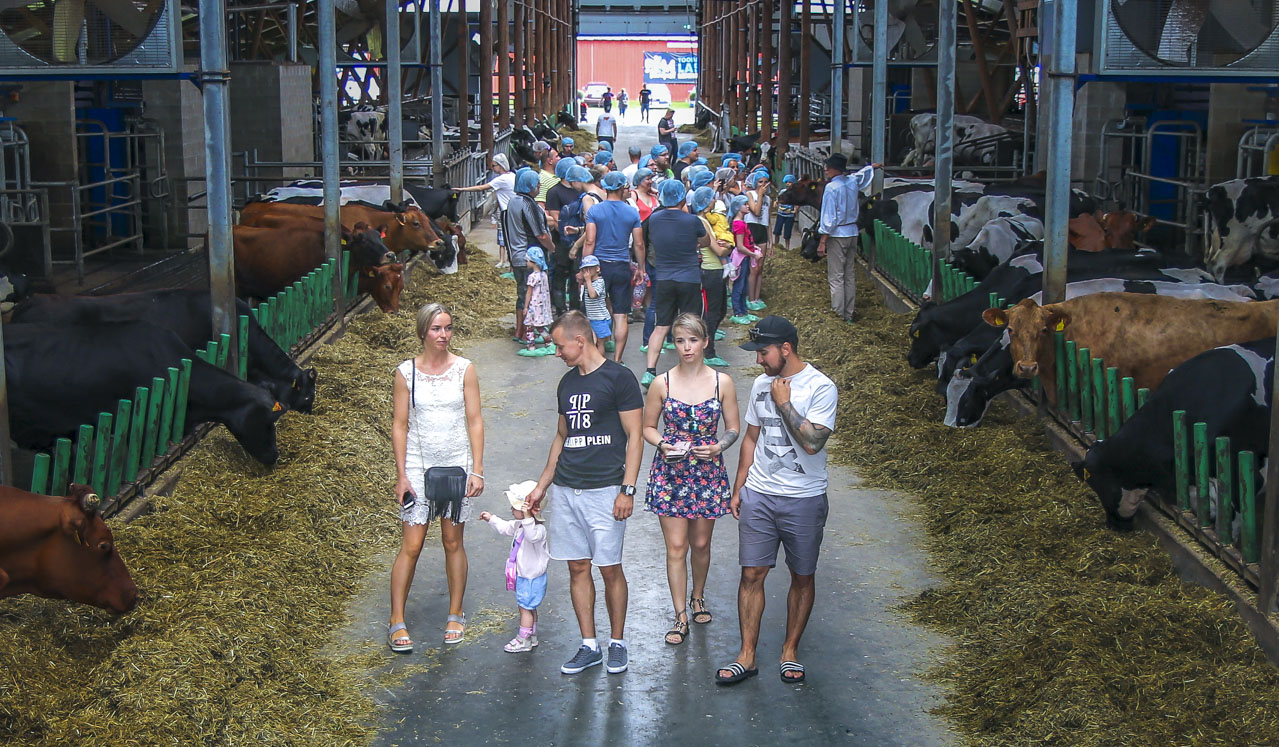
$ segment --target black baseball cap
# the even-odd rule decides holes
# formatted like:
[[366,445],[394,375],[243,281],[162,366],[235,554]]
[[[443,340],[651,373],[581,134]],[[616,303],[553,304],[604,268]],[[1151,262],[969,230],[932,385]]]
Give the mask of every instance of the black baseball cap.
[[836,153],[824,160],[824,165],[838,171],[847,171],[848,167],[848,162],[847,157],[840,153]]
[[771,315],[762,319],[753,327],[749,331],[749,340],[738,347],[746,351],[758,351],[768,346],[789,342],[794,346],[798,345],[798,329],[788,320],[778,315]]

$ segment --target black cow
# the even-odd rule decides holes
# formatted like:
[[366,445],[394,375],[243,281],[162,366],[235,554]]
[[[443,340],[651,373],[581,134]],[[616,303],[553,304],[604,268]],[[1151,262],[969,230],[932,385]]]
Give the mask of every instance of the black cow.
[[1030,270],[1015,261],[996,268],[974,289],[940,306],[930,301],[923,304],[909,328],[911,343],[906,359],[912,368],[922,368],[937,358],[943,347],[953,343],[981,323],[981,313],[990,306],[989,297],[992,292],[1012,302],[1028,296],[1040,288],[1040,281]]
[[404,188],[426,215],[433,219],[447,218],[451,223],[455,223],[459,220],[457,210],[460,194],[454,190],[447,184],[439,188],[428,187],[424,185],[411,184],[405,183]]
[[285,408],[269,393],[195,357],[191,348],[170,330],[144,321],[79,325],[60,323],[13,323],[4,326],[5,345],[4,356],[10,405],[10,426],[13,439],[26,449],[50,449],[58,437],[73,437],[80,424],[95,422],[100,412],[115,412],[117,400],[134,396],[136,386],[148,384],[152,378],[185,357],[192,359],[185,430],[189,434],[199,423],[212,421],[223,424],[252,457],[267,466],[278,460],[275,425]]
[[31,284],[25,274],[0,266],[0,311],[7,312],[31,295]]
[[[15,322],[53,323],[74,325],[142,321],[166,328],[177,335],[188,348],[201,348],[210,339],[212,323],[211,298],[208,291],[176,289],[163,289],[96,297],[76,296],[37,295],[16,309],[13,318]],[[236,313],[249,316],[248,356],[247,369],[249,381],[267,391],[288,409],[304,413],[312,413],[317,375],[315,368],[303,370],[269,337],[252,315],[245,301],[237,299]]]
[[579,121],[577,117],[566,108],[565,108],[556,113],[556,126],[566,127],[570,129],[579,129]]
[[537,158],[533,151],[533,145],[538,139],[529,128],[525,126],[513,130],[510,140],[510,155],[512,159],[512,166],[516,169],[520,164],[537,165]]
[[698,106],[698,112],[695,118],[694,126],[699,129],[704,129],[708,127],[715,121],[716,117],[710,110]]
[[[1274,372],[1275,341],[1272,337],[1245,344],[1224,346],[1197,355],[1172,370],[1149,399],[1115,434],[1093,444],[1082,462],[1075,465],[1076,473],[1097,493],[1111,528],[1129,530],[1141,496],[1137,491],[1154,489],[1166,500],[1174,500],[1176,484],[1172,424],[1172,412],[1185,409],[1187,429],[1197,422],[1206,422],[1209,445],[1219,436],[1230,436],[1232,451],[1254,451],[1258,473],[1257,486],[1260,491],[1265,477],[1261,470],[1267,456],[1272,384]],[[1191,504],[1206,497],[1198,496],[1192,485]]]

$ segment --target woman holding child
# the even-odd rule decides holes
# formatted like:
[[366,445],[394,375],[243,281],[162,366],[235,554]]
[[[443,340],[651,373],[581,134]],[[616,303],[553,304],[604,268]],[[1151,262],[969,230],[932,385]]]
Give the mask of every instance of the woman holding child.
[[[666,644],[681,645],[689,634],[689,608],[683,604],[688,585],[690,549],[693,585],[689,602],[693,622],[704,625],[713,619],[704,599],[714,521],[729,512],[731,487],[721,454],[739,438],[739,412],[732,377],[707,366],[704,357],[709,338],[708,328],[698,315],[686,313],[676,319],[671,330],[680,364],[653,381],[647,394],[643,434],[646,441],[657,448],[649,474],[646,509],[658,515],[667,549],[667,578],[676,612],[674,625],[665,637]],[[724,433],[716,435],[721,417],[724,422]],[[659,415],[664,421],[665,431],[658,430]]]

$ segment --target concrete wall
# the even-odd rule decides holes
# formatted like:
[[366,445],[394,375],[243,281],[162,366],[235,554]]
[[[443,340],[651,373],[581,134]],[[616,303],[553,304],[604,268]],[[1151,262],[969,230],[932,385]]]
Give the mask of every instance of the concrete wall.
[[1208,128],[1206,135],[1206,165],[1208,180],[1215,183],[1236,178],[1238,143],[1245,130],[1252,126],[1244,124],[1245,119],[1265,119],[1268,103],[1263,91],[1249,90],[1254,87],[1235,84],[1211,84],[1210,89]]
[[[30,142],[31,172],[33,180],[48,182],[57,181],[76,181],[78,172],[75,131],[74,82],[32,82],[24,84],[17,102],[5,106],[5,115],[15,117],[26,133]],[[54,226],[69,226],[71,213],[69,188],[49,188],[50,220]],[[11,262],[32,270],[40,266],[39,247],[35,242],[24,242],[14,252],[23,252],[23,256],[12,258]],[[69,233],[53,233],[52,240],[55,257],[64,251],[71,251],[72,239]]]
[[[230,92],[232,152],[256,150],[258,161],[314,161],[314,122],[311,75],[309,65],[262,61],[232,63]],[[262,169],[261,175],[276,176],[285,181],[312,175],[315,169]],[[256,183],[247,186],[251,193],[261,192],[275,185]]]
[[[1119,179],[1119,174],[1114,167],[1120,166],[1121,146],[1119,141],[1113,139],[1109,144],[1104,143],[1101,135],[1102,129],[1107,122],[1124,116],[1126,100],[1126,86],[1122,83],[1089,82],[1076,92],[1073,126],[1072,165],[1072,183],[1091,192],[1100,173],[1103,149],[1108,149],[1107,153],[1110,173],[1102,177],[1111,180]],[[1079,70],[1086,63],[1081,59]]]
[[[189,81],[157,80],[142,82],[146,116],[154,120],[163,128],[165,136],[165,164],[170,183],[174,214],[170,232],[172,248],[203,246],[208,226],[203,200],[199,200],[197,209],[187,209],[189,195],[203,192],[205,171],[204,132],[202,98],[199,90]],[[184,240],[177,234],[196,234]],[[197,176],[199,181],[189,182],[184,180]]]

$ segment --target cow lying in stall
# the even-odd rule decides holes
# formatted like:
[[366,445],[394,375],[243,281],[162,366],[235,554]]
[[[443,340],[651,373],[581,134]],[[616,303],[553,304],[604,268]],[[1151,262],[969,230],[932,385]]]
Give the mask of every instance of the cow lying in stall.
[[[1212,444],[1218,436],[1229,436],[1232,451],[1253,451],[1258,472],[1256,483],[1259,489],[1264,483],[1264,465],[1268,455],[1271,396],[1274,371],[1275,341],[1272,334],[1256,341],[1219,347],[1190,358],[1170,372],[1146,403],[1114,433],[1090,446],[1083,461],[1074,465],[1076,474],[1096,492],[1111,529],[1131,530],[1133,517],[1147,490],[1154,490],[1167,501],[1176,496],[1175,449],[1172,429],[1173,411],[1184,410],[1186,424],[1207,423],[1207,443]],[[1194,509],[1203,498],[1191,484],[1190,499]],[[1215,516],[1220,493],[1212,490],[1210,515]]]
[[66,497],[45,496],[6,486],[0,487],[0,598],[29,594],[51,599],[63,599],[102,608],[119,615],[131,611],[138,603],[138,590],[115,546],[113,535],[98,512],[100,500],[90,486],[72,483]]

